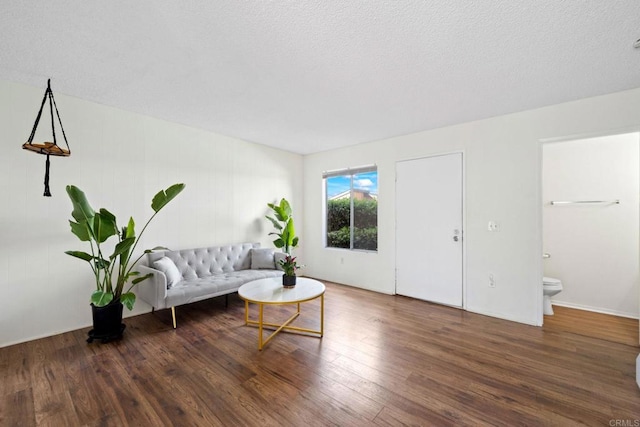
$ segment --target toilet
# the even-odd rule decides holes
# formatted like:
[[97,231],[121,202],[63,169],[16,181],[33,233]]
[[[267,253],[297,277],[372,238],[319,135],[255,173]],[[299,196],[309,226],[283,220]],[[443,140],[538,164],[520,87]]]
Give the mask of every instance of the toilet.
[[543,311],[544,315],[552,315],[554,314],[551,302],[551,297],[561,292],[563,288],[562,283],[559,279],[548,277],[543,277]]

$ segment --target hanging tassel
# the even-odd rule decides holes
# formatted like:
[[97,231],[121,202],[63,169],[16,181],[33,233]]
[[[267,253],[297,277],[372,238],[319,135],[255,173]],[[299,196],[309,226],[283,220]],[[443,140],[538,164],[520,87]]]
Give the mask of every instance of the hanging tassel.
[[51,197],[51,195],[49,185],[49,179],[50,163],[49,154],[47,154],[46,159],[46,168],[44,180],[44,185],[45,187],[43,196],[47,197]]

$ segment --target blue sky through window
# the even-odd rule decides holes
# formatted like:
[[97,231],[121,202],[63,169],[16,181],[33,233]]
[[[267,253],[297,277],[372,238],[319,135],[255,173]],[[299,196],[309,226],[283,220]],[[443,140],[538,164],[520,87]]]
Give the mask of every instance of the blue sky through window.
[[[377,171],[373,171],[371,172],[361,173],[354,176],[354,188],[366,189],[372,194],[378,195],[378,182]],[[350,178],[349,174],[344,176],[327,177],[327,197],[330,198],[336,195],[344,192],[350,190]]]

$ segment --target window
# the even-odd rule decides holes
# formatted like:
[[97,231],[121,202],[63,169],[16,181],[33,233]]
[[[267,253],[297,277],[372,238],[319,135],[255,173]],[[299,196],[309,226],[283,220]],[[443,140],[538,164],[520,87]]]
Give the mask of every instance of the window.
[[377,166],[367,166],[324,173],[326,204],[326,247],[377,251],[377,217],[378,183]]

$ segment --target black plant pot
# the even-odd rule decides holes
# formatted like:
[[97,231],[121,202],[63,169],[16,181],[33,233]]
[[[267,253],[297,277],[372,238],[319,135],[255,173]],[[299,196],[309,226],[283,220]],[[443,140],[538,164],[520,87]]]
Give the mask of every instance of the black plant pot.
[[89,331],[87,342],[91,343],[95,339],[99,339],[104,343],[121,338],[124,330],[126,326],[122,323],[123,313],[123,305],[119,300],[102,307],[98,307],[91,303],[93,320],[93,329]]
[[283,282],[283,286],[286,288],[290,288],[295,287],[296,283],[296,276],[291,276],[284,274],[283,274],[282,278]]

